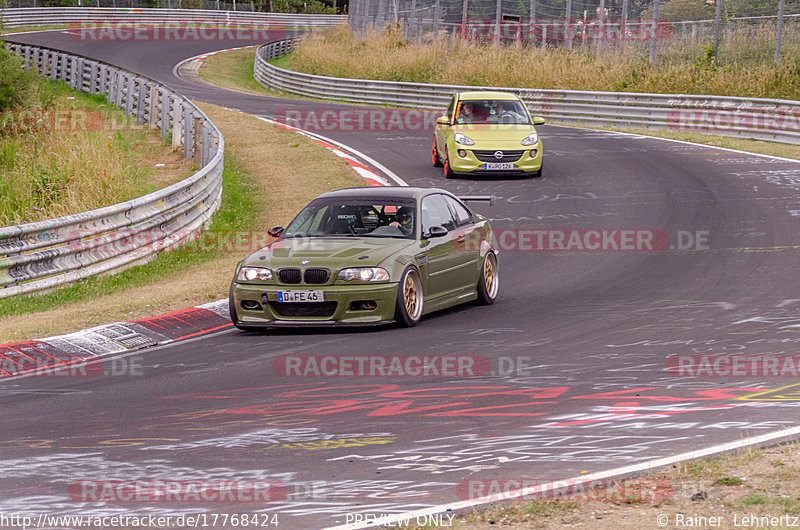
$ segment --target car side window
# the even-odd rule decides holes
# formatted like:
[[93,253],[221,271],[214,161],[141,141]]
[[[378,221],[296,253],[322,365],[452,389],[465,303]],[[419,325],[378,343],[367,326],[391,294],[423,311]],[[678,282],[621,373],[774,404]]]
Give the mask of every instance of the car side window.
[[458,226],[462,226],[473,222],[473,217],[470,211],[462,204],[457,200],[449,196],[445,196],[447,203],[450,207],[457,225]]
[[433,194],[425,197],[422,201],[422,229],[423,233],[429,232],[431,227],[436,226],[442,226],[449,231],[455,229],[456,223],[447,204],[444,196],[440,194]]

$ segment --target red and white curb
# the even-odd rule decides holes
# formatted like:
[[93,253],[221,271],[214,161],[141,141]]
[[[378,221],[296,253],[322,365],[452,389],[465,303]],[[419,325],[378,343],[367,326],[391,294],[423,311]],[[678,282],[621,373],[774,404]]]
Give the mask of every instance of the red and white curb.
[[103,325],[73,333],[40,339],[0,345],[0,379],[34,374],[55,375],[72,373],[74,365],[83,366],[90,362],[112,355],[183,340],[202,334],[227,328],[232,326],[228,314],[228,300],[225,299],[187,309],[148,318]]
[[272,119],[260,116],[254,116],[259,119],[271,124],[297,133],[307,137],[324,147],[336,155],[346,160],[356,173],[366,180],[370,186],[391,186],[391,182],[369,167],[364,164],[354,157],[355,156],[367,161],[372,165],[380,168],[382,172],[398,185],[407,186],[407,183],[387,168],[364,154],[355,149],[335,141],[329,138],[312,133],[283,123]]
[[223,52],[240,50],[258,47],[262,45],[256,43],[255,45],[251,45],[220,50],[209,52],[201,55],[195,56],[185,61],[183,61],[178,65],[191,61],[201,61],[206,58]]

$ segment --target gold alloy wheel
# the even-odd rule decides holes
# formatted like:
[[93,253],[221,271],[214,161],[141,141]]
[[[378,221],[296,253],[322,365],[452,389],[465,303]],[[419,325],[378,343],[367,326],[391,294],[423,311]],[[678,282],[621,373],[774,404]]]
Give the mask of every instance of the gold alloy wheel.
[[486,293],[492,298],[496,298],[498,287],[499,287],[497,274],[496,273],[496,262],[493,254],[488,254],[484,262],[484,277]]
[[404,299],[406,312],[412,320],[417,320],[420,315],[422,306],[421,291],[416,271],[411,271],[406,275],[403,288],[404,294]]

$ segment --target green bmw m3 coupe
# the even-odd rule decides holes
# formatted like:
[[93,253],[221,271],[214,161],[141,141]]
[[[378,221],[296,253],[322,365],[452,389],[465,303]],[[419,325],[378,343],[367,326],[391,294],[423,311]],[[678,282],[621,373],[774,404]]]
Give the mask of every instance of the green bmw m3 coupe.
[[546,123],[542,117],[530,115],[523,101],[515,94],[491,91],[457,92],[451,99],[445,114],[437,118],[432,148],[432,164],[437,167],[443,167],[446,179],[460,176],[513,175],[538,177],[542,175],[543,162],[542,143],[534,126]]
[[499,282],[497,253],[488,219],[472,211],[463,201],[492,199],[488,197],[467,197],[460,199],[445,190],[407,187],[372,187],[331,191],[314,199],[285,227],[273,227],[269,232],[275,241],[245,258],[237,266],[230,289],[229,304],[232,322],[240,329],[287,326],[370,325],[396,322],[403,326],[413,326],[427,313],[475,300],[482,304],[493,304],[498,294]]

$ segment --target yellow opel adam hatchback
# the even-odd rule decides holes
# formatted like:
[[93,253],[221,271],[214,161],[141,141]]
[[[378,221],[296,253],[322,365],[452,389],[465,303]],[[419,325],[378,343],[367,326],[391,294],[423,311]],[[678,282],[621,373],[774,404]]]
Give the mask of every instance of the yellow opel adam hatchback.
[[542,144],[534,125],[544,124],[545,120],[540,117],[532,117],[519,97],[512,93],[486,91],[456,93],[452,98],[445,114],[437,118],[432,149],[432,161],[435,167],[444,167],[445,177],[450,178],[462,175],[510,175],[540,177],[542,173]]

